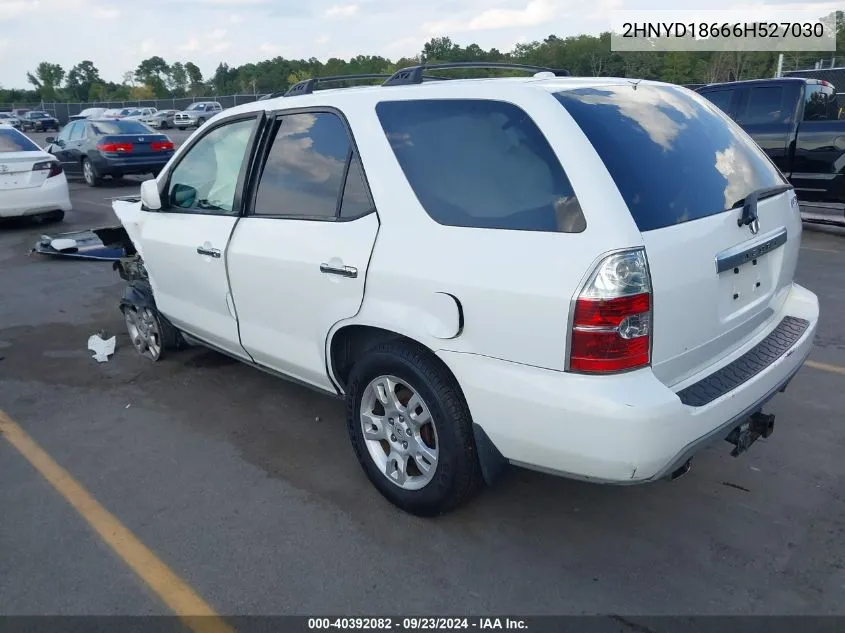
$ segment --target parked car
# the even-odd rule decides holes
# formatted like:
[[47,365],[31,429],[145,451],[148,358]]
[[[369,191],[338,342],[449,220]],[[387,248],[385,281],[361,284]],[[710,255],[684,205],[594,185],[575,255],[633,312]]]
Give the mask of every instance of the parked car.
[[189,127],[200,127],[212,117],[223,110],[222,105],[218,102],[197,102],[192,104],[186,109],[177,113],[174,117],[174,124],[179,130],[183,130]]
[[174,116],[179,111],[171,109],[166,110],[159,110],[150,115],[141,117],[139,120],[155,129],[168,129],[174,127]]
[[105,119],[118,119],[122,118],[126,116],[136,108],[116,108],[107,110],[98,118]]
[[419,67],[400,70],[383,88],[297,91],[295,95],[241,105],[218,116],[182,145],[159,176],[142,184],[138,201],[115,201],[112,205],[134,248],[118,269],[130,285],[122,304],[130,337],[138,351],[155,360],[181,343],[206,345],[255,366],[346,399],[347,428],[356,456],[372,484],[391,502],[412,513],[429,516],[459,506],[508,463],[590,481],[631,484],[677,477],[688,471],[691,456],[714,441],[727,439],[741,455],[757,438],[772,435],[774,420],[762,407],[788,384],[811,350],[820,312],[816,295],[793,282],[802,230],[794,191],[751,138],[705,98],[680,86],[644,80],[557,77],[546,70],[528,79],[455,80],[423,83]]
[[67,173],[75,176],[80,174],[89,186],[98,186],[106,175],[117,178],[130,174],[157,174],[174,153],[174,144],[166,135],[155,132],[141,122],[122,119],[91,119],[83,121],[76,121],[65,127],[57,138],[47,137],[47,151],[60,160]]
[[12,109],[11,112],[12,116],[17,117],[15,118],[21,119],[24,115],[30,111],[30,109],[26,108],[15,108],[17,109]]
[[69,116],[68,119],[70,121],[81,120],[92,118],[100,118],[109,110],[106,108],[93,107],[95,108],[88,108],[83,110],[78,114]]
[[[839,120],[839,105],[834,86],[823,80],[793,77],[712,84],[699,88],[698,92],[715,104],[742,127],[762,148],[793,185],[801,202],[845,202],[845,121]],[[838,216],[845,222],[842,209],[837,209]]]
[[23,133],[6,124],[0,124],[0,218],[38,215],[54,221],[61,221],[66,211],[72,210],[67,181],[61,165],[54,157],[40,148]]
[[20,129],[21,124],[19,119],[11,114],[10,112],[0,112],[0,123],[8,125],[13,127],[17,129]]
[[122,118],[132,120],[141,120],[146,117],[149,117],[153,115],[157,112],[157,109],[153,107],[146,107],[142,108],[133,109]]
[[29,131],[36,132],[40,132],[52,130],[59,131],[60,124],[57,118],[44,111],[29,111],[20,118],[21,130],[25,132]]

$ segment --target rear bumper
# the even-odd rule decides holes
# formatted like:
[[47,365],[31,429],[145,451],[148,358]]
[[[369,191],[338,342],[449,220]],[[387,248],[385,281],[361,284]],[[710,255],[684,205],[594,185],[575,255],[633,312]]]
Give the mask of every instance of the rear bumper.
[[89,158],[97,171],[99,175],[108,175],[117,173],[124,174],[141,174],[152,173],[163,168],[173,155],[173,152],[168,152],[159,157],[109,157],[98,153],[96,154],[92,153]]
[[5,190],[0,193],[0,218],[17,217],[38,214],[57,210],[70,211],[72,207],[69,196],[67,181],[64,173],[49,179],[40,187],[25,189]]
[[[818,322],[818,302],[816,296],[798,285],[793,285],[781,316],[792,316],[809,322],[801,335],[775,360],[746,381],[702,406],[684,405],[680,396],[656,378],[650,368],[616,376],[586,376],[525,366],[479,355],[440,351],[439,355],[455,374],[465,394],[473,418],[504,458],[517,465],[580,479],[610,483],[641,483],[662,478],[710,443],[726,437],[733,428],[759,409],[791,380],[809,354]],[[705,373],[713,373],[743,356],[761,341],[756,339]]]

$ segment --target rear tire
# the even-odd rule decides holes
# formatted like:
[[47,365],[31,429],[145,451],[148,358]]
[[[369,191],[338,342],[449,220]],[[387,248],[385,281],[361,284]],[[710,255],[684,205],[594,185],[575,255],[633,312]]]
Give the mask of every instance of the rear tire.
[[389,502],[414,515],[428,517],[445,513],[467,502],[480,488],[483,482],[474,439],[470,412],[457,382],[448,369],[426,350],[409,342],[393,341],[378,345],[361,358],[354,366],[349,379],[346,399],[348,432],[357,458],[370,481]]
[[186,128],[185,127],[177,126],[177,129],[180,131],[184,131]]
[[97,187],[101,184],[102,180],[101,176],[97,173],[95,168],[91,163],[88,158],[82,158],[82,169],[83,177],[87,185],[91,187]]

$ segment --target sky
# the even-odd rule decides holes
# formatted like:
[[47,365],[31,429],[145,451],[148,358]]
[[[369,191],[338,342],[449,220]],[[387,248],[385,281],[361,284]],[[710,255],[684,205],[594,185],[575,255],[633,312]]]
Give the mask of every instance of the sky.
[[280,56],[288,58],[349,58],[359,54],[381,55],[391,59],[418,54],[429,38],[447,35],[463,46],[474,42],[485,48],[512,49],[517,43],[540,40],[551,34],[565,36],[609,30],[612,9],[706,8],[721,9],[759,6],[763,16],[767,7],[817,7],[828,10],[837,3],[786,0],[682,2],[671,0],[0,0],[0,88],[27,88],[26,71],[33,71],[41,60],[61,64],[66,71],[86,58],[94,62],[105,80],[120,82],[125,72],[136,68],[141,60],[157,54],[169,63],[194,61],[208,77],[221,61],[233,66]]

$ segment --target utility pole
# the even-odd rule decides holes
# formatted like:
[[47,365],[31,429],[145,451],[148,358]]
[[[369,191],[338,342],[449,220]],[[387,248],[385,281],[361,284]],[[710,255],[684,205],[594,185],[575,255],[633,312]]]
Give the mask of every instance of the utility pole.
[[783,67],[784,55],[785,54],[781,53],[778,56],[778,61],[776,73],[775,77],[777,78],[782,77]]

